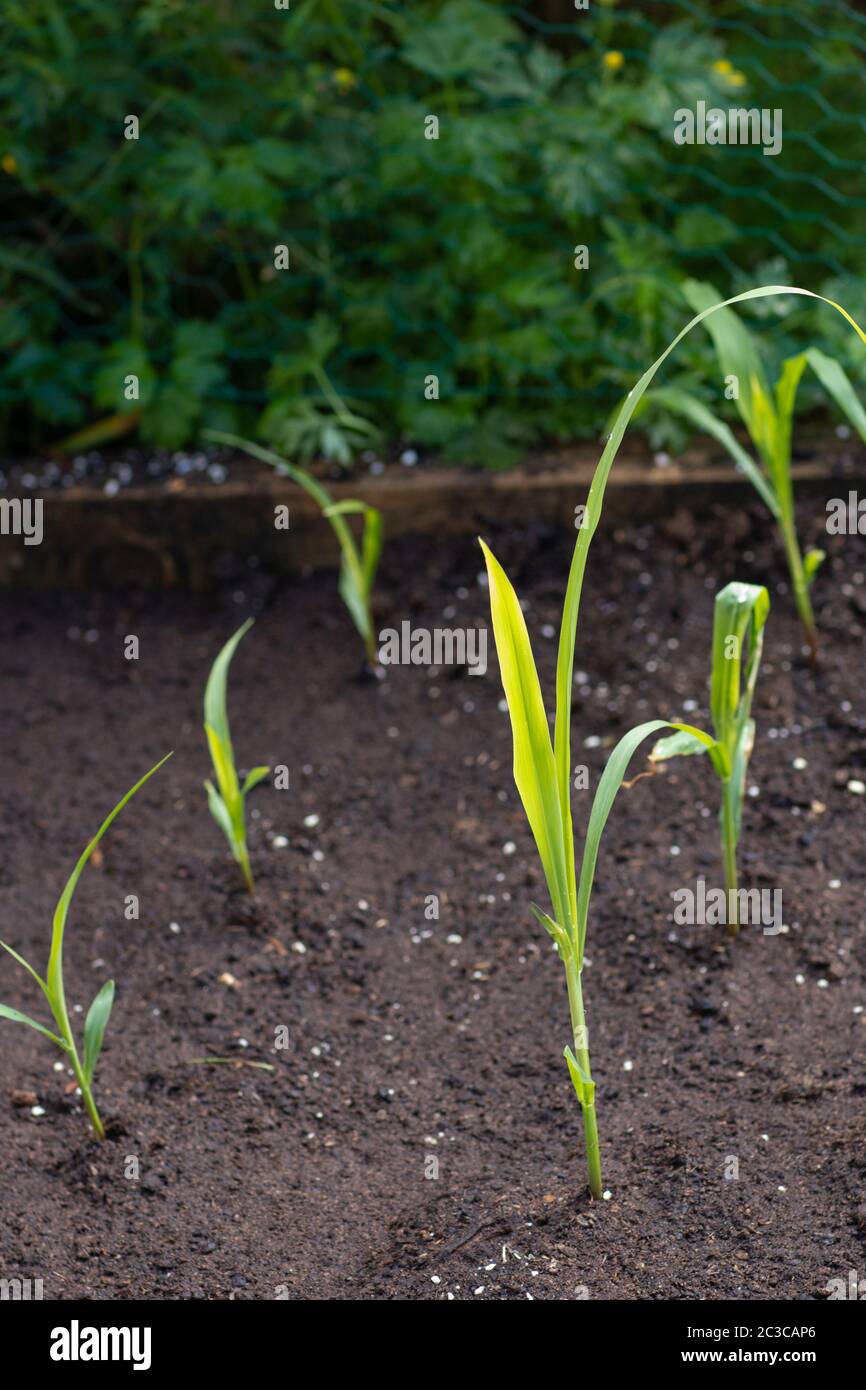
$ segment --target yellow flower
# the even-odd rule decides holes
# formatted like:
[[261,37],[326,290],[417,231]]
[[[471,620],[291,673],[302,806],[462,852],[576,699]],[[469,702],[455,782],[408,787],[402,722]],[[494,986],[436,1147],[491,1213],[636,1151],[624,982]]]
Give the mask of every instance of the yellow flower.
[[357,84],[357,79],[355,74],[348,68],[343,67],[335,70],[333,74],[333,80],[341,92],[350,92]]
[[17,170],[17,162],[15,158],[11,153],[5,154],[0,162],[5,173],[9,175],[14,175]]
[[624,65],[624,57],[621,51],[612,50],[605,53],[603,60],[604,66],[610,71],[618,71]]
[[740,87],[744,85],[746,81],[745,75],[734,67],[732,63],[726,59],[716,60],[712,65],[712,69],[715,74],[725,80],[729,86]]

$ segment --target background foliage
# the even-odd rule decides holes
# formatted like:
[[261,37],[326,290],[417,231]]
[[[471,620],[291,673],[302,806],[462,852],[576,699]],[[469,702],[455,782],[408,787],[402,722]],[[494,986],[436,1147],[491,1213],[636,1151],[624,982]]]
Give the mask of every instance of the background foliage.
[[[193,443],[202,424],[253,431],[300,457],[322,450],[346,461],[358,447],[406,440],[489,466],[503,466],[531,441],[596,436],[614,404],[687,316],[677,282],[698,275],[729,294],[760,281],[792,281],[837,297],[863,320],[866,16],[842,3],[681,0],[667,5],[591,0],[586,12],[563,0],[521,7],[492,1],[295,0],[283,11],[267,0],[141,0],[6,0],[0,12],[0,191],[5,216],[0,263],[0,424],[6,449],[35,447],[108,418],[105,435],[138,428],[145,440],[174,447]],[[672,112],[697,101],[784,109],[784,147],[776,159],[755,148],[675,147]],[[836,351],[861,382],[866,372],[842,329],[813,311],[762,300],[778,354],[809,340]],[[709,344],[696,336],[678,363],[689,385],[717,379]],[[121,393],[124,375],[141,377],[140,415]],[[677,441],[672,423],[647,415],[656,442]],[[140,140],[123,139],[124,117],[140,116]],[[273,269],[277,244],[290,247],[290,270]],[[590,269],[573,268],[576,244],[590,247]],[[424,401],[424,378],[440,379],[440,400]],[[439,116],[439,141],[423,138],[426,115]]]

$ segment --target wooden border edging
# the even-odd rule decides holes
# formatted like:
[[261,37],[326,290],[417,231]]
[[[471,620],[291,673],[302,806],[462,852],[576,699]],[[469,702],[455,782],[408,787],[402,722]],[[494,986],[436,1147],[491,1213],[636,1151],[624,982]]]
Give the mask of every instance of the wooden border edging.
[[[249,478],[216,486],[186,481],[126,488],[113,497],[87,486],[43,494],[43,543],[27,547],[19,537],[0,536],[0,587],[75,587],[132,582],[169,587],[178,584],[200,591],[212,584],[226,554],[257,558],[263,569],[283,573],[336,565],[339,552],[329,524],[306,493],[292,483],[264,471]],[[382,475],[327,485],[335,501],[358,496],[383,511],[386,539],[414,532],[437,535],[477,533],[532,522],[574,528],[574,507],[585,501],[598,453],[583,448],[554,456],[557,465],[497,473],[391,467]],[[639,522],[686,507],[704,513],[714,504],[735,505],[754,492],[730,463],[691,454],[663,468],[653,467],[639,455],[620,455],[609,476],[604,513],[609,520]],[[859,456],[854,471],[851,447],[834,440],[793,470],[798,497],[844,495],[866,471]],[[290,530],[275,530],[274,507],[289,506]]]

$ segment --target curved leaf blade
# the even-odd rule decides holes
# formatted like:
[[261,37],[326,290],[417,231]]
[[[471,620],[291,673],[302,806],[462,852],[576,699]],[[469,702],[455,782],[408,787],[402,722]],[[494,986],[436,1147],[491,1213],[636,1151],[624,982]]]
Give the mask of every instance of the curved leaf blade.
[[52,940],[46,977],[49,998],[65,1012],[62,973],[62,951],[64,931],[70,903],[81,874],[96,847],[116,817],[137,792],[168,760],[173,755],[171,751],[137,781],[121,799],[106,818],[79,858],[66,884],[55,909],[52,927]]
[[710,749],[714,743],[712,737],[691,726],[660,720],[652,720],[632,728],[619,741],[611,752],[595,793],[584,844],[577,895],[577,952],[578,968],[582,966],[587,925],[589,903],[593,884],[601,837],[632,756],[641,742],[655,732],[668,728],[686,732]]
[[[718,310],[705,325],[711,338],[724,376],[736,376],[740,385],[736,402],[740,415],[754,438],[756,397],[771,398],[770,386],[765,372],[757,338],[742,320],[728,306]],[[708,313],[721,303],[719,293],[711,283],[688,279],[681,287],[686,301],[696,313]]]
[[744,475],[755,488],[775,519],[780,516],[779,502],[771,485],[759,466],[740,444],[730,427],[698,398],[676,387],[661,387],[651,393],[651,400],[674,414],[679,414],[704,433],[715,439],[730,455],[740,473]]
[[365,593],[368,603],[382,553],[384,538],[384,524],[382,514],[378,509],[368,506],[366,509],[361,551],[361,564],[365,587]]
[[812,584],[819,568],[826,558],[826,551],[819,548],[813,548],[806,552],[803,557],[803,569],[804,577],[807,587]]
[[45,1036],[66,1051],[67,1047],[64,1041],[42,1024],[17,1010],[8,1006],[0,1004],[0,1018],[5,1018],[28,1026]]
[[338,585],[338,592],[349,613],[355,627],[362,639],[367,642],[370,633],[369,612],[364,593],[363,581],[357,563],[352,563],[344,552],[341,561]]
[[231,810],[238,800],[238,781],[234,761],[233,751],[230,741],[226,743],[211,725],[205,723],[204,728],[220,794],[227,807]]
[[344,518],[344,511],[356,509],[356,504],[335,503],[327,491],[315,477],[302,468],[292,464],[276,453],[234,434],[209,429],[202,432],[204,437],[242,450],[275,468],[278,473],[291,479],[315,500],[330,523],[339,543],[342,553],[342,566],[349,574],[345,593],[341,583],[340,593],[360,634],[366,641],[368,624],[365,619],[360,622],[346,594],[352,592],[352,585],[362,595],[364,588],[362,563],[351,531]]
[[849,378],[840,364],[815,346],[806,351],[805,356],[809,364],[820,380],[821,384],[853,426],[862,440],[866,443],[866,413]]
[[570,1047],[566,1046],[563,1054],[566,1060],[569,1072],[577,1097],[582,1109],[592,1106],[594,1102],[595,1084],[580,1066]]
[[5,942],[0,939],[0,947],[4,950],[19,964],[27,971],[39,986],[42,991],[47,994],[47,987],[46,983],[32,966],[21,955]]
[[[732,581],[717,593],[714,606],[714,619],[711,687],[711,711],[716,737],[733,755],[737,732],[748,717],[757,676],[763,640],[763,631],[770,608],[769,593],[764,586]],[[745,675],[743,673],[743,648],[748,641]],[[729,651],[732,639],[734,647]]]
[[570,933],[573,928],[563,825],[557,793],[555,768],[548,724],[526,624],[515,591],[499,563],[482,539],[481,544],[487,569],[492,620],[501,676],[512,727],[514,779],[539,852],[557,922]]
[[571,940],[566,931],[547,914],[535,904],[531,902],[530,909],[538,922],[548,933],[554,942],[563,960],[572,953]]
[[88,1085],[92,1084],[96,1064],[102,1049],[104,1035],[114,1002],[115,990],[114,980],[108,980],[94,998],[85,1020],[84,1031],[84,1054],[83,1069]]
[[233,844],[235,836],[233,823],[227,807],[218,791],[210,780],[206,780],[203,784],[207,792],[209,809],[213,818],[229,842]]
[[258,785],[267,778],[270,772],[270,768],[266,766],[257,766],[250,770],[247,775],[241,788],[241,795],[244,797]]
[[689,756],[697,754],[705,754],[708,750],[706,744],[689,731],[681,731],[660,740],[653,747],[649,756],[651,763],[667,761],[679,756]]
[[204,700],[204,725],[212,730],[221,744],[226,746],[231,753],[231,741],[227,710],[227,683],[229,667],[238,645],[255,621],[249,617],[225,644],[213,664],[206,685]]

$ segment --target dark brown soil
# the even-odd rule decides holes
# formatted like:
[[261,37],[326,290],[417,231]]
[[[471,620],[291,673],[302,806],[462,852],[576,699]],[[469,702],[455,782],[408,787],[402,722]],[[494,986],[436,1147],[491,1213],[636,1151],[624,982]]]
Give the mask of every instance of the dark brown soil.
[[[653,715],[708,722],[706,684],[713,592],[731,577],[769,579],[775,594],[755,708],[758,727],[742,855],[747,884],[782,888],[786,934],[726,940],[720,928],[673,928],[671,892],[702,874],[717,882],[716,791],[706,760],[686,760],[622,793],[606,832],[591,911],[585,983],[608,1200],[592,1204],[585,1189],[580,1115],[562,1057],[568,1018],[562,969],[528,909],[545,898],[534,849],[510,778],[511,739],[494,660],[485,679],[403,666],[381,683],[359,681],[360,648],[328,574],[280,587],[256,570],[238,570],[217,600],[90,595],[6,599],[0,614],[0,931],[10,944],[44,965],[54,904],[78,852],[118,796],[169,747],[176,755],[113,825],[73,904],[67,936],[67,996],[84,1007],[109,975],[119,988],[97,1082],[111,1137],[97,1145],[49,1043],[25,1028],[0,1022],[0,1138],[3,1162],[0,1274],[43,1279],[46,1299],[486,1298],[823,1299],[828,1280],[866,1271],[866,931],[865,798],[846,789],[866,776],[863,637],[866,557],[862,538],[838,538],[815,586],[825,654],[817,680],[805,664],[777,549],[758,509],[623,532],[602,527],[591,555],[578,640],[573,757],[597,775],[611,738]],[[248,611],[259,614],[231,669],[230,704],[238,763],[287,764],[292,789],[255,792],[250,840],[259,894],[250,902],[205,807],[200,699],[212,656]],[[415,538],[388,547],[380,586],[384,623],[487,625],[478,548]],[[549,693],[555,640],[571,539],[535,532],[491,538],[522,595]],[[38,1013],[26,975],[6,956],[0,964],[0,999]],[[275,1071],[192,1062],[204,1056],[270,1061]],[[140,660],[124,660],[123,637],[139,635]],[[141,921],[124,919],[124,898],[140,896]],[[592,793],[575,793],[578,833]],[[814,540],[821,518],[810,508],[801,527]],[[279,1026],[289,1029],[290,1050],[273,1051]],[[424,917],[430,894],[440,899],[439,920]],[[128,1156],[139,1158],[139,1180],[124,1176]],[[725,1180],[731,1155],[739,1160],[739,1180]]]

